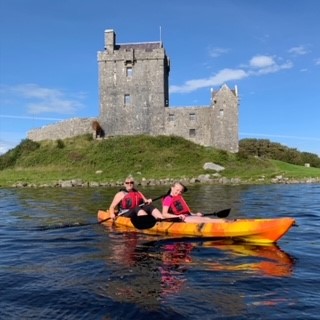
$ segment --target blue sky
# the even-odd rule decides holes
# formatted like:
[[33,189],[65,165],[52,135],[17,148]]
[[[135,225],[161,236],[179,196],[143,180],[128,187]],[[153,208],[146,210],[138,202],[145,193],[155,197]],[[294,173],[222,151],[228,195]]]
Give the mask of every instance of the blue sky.
[[0,0],[0,154],[12,148],[26,138],[28,131],[65,119],[80,117],[95,117],[99,115],[97,52],[104,50],[104,30],[113,29],[117,36],[117,43],[144,42],[162,40],[171,61],[170,83],[170,106],[210,105],[210,88],[217,90],[224,82],[230,87],[238,86],[240,101],[239,126],[240,139],[245,138],[268,139],[302,151],[320,154],[320,1],[316,0],[164,0],[160,1],[142,0],[134,2],[125,0],[110,1],[100,0]]

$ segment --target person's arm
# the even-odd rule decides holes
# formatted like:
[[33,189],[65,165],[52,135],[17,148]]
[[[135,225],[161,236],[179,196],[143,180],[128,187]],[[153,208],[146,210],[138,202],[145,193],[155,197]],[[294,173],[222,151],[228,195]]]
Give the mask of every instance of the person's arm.
[[191,215],[196,216],[202,216],[204,215],[200,212],[194,213],[190,212]]
[[115,213],[115,209],[123,198],[124,197],[123,192],[119,191],[121,192],[119,192],[115,195],[111,204],[109,208],[110,218],[114,219],[116,217]]
[[169,212],[168,213],[169,209],[170,205],[171,205],[172,199],[170,196],[168,196],[164,198],[162,202],[162,214],[165,219],[168,216]]
[[143,200],[144,203],[149,204],[153,201],[152,200],[151,198],[147,199],[139,190],[140,195],[142,196]]

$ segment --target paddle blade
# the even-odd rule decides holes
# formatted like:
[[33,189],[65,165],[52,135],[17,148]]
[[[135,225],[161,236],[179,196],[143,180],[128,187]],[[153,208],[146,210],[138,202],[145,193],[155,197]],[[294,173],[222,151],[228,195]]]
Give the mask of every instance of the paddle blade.
[[132,217],[131,218],[131,222],[135,228],[142,230],[143,229],[147,229],[151,228],[156,224],[157,220],[151,215],[139,215],[141,216],[136,215]]
[[229,214],[231,210],[229,207],[228,209],[226,209],[216,212],[216,216],[220,218],[226,218]]
[[229,214],[231,210],[231,208],[227,208],[229,209],[224,209],[216,212],[210,213],[204,213],[205,216],[217,216],[219,218],[226,218]]

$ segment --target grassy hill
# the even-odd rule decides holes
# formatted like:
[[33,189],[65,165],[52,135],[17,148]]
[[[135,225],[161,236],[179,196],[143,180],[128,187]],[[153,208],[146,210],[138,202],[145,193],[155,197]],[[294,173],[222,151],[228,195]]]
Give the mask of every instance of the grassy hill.
[[233,154],[223,151],[201,146],[179,137],[169,136],[163,136],[153,137],[141,135],[128,137],[124,136],[115,137],[103,140],[93,140],[90,135],[79,136],[79,137],[55,141],[34,142],[29,140],[24,140],[16,147],[0,157],[0,186],[10,186],[18,182],[24,182],[30,184],[52,184],[60,180],[81,179],[85,181],[108,182],[122,181],[128,174],[134,175],[137,180],[144,178],[157,180],[166,178],[177,179],[195,178],[202,174],[212,174],[216,172],[204,170],[203,165],[207,162],[213,162],[226,168],[219,174],[226,178],[236,178],[254,183],[261,181],[262,176],[266,182],[279,175],[292,179],[301,179],[307,177],[320,178],[320,168],[307,168],[303,166],[292,165],[279,161],[238,154]]

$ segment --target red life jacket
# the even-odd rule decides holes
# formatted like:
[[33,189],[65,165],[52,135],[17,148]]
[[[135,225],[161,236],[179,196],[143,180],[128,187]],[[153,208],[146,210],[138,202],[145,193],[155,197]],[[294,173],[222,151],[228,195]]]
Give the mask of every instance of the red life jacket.
[[126,194],[120,203],[120,211],[134,208],[138,206],[144,202],[143,198],[140,192],[134,189],[133,190],[129,192],[123,190],[121,191],[126,192]]
[[172,213],[178,215],[182,214],[189,215],[191,211],[184,199],[181,195],[177,195],[172,197],[172,202],[169,208],[169,213]]

